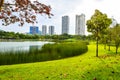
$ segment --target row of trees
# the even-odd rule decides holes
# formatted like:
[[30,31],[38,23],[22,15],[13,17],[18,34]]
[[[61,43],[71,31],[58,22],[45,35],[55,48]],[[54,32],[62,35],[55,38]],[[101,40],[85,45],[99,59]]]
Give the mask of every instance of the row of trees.
[[104,48],[105,49],[106,49],[106,45],[108,45],[109,47],[108,51],[109,50],[110,52],[110,46],[114,46],[116,47],[116,52],[117,54],[120,43],[120,24],[117,24],[111,28],[108,28],[104,34],[105,35],[102,35],[101,39],[103,44],[105,45]]
[[65,40],[70,39],[83,40],[88,39],[88,37],[84,35],[74,35],[66,34],[67,33],[60,35],[50,35],[40,36],[41,39],[47,39],[60,40]]
[[39,35],[31,35],[19,33],[9,32],[4,31],[0,31],[0,39],[39,39]]
[[103,48],[106,48],[106,45],[109,45],[109,51],[110,49],[111,44],[115,44],[114,45],[116,48],[116,53],[117,53],[119,45],[120,45],[120,31],[119,33],[120,29],[120,24],[116,24],[116,25],[112,27],[114,28],[110,28],[111,22],[112,24],[112,19],[107,17],[107,16],[108,15],[104,14],[98,10],[95,10],[95,12],[92,16],[90,20],[87,21],[87,28],[88,32],[91,32],[95,38],[96,40],[96,57],[98,57],[98,42],[101,41],[102,41],[103,44],[104,42],[105,47]]
[[80,40],[91,39],[89,37],[80,35],[71,35],[67,34],[57,35],[44,35],[46,36],[42,35],[40,35],[34,34],[36,35],[27,34],[17,33],[13,32],[9,32],[3,31],[1,29],[0,34],[0,39],[36,39],[47,40],[51,40],[51,39],[55,41],[64,40],[69,39],[73,39]]

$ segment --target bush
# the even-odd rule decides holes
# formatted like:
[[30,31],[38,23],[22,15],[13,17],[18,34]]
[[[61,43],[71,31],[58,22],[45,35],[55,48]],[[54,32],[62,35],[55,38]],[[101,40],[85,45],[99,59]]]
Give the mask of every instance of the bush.
[[74,56],[79,55],[88,51],[88,50],[87,46],[85,42],[67,42],[69,43],[65,42],[67,43],[62,43],[58,44],[60,43],[56,44],[46,44],[42,47],[41,52],[44,52],[50,54],[54,54],[52,53],[57,54],[56,58],[57,57],[61,56],[61,58]]

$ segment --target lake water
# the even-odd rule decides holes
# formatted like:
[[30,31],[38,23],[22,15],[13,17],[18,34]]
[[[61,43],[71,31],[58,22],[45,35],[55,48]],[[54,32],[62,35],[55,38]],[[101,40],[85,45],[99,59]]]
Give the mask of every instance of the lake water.
[[48,42],[36,41],[25,41],[23,42],[0,42],[0,52],[4,52],[15,51],[28,51],[32,48],[40,48],[45,44],[50,43],[52,42]]

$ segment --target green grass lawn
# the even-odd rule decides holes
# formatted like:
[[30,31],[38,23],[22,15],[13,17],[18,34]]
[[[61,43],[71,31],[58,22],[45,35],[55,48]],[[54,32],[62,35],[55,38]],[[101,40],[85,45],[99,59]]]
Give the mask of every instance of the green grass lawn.
[[[42,62],[31,63],[25,64],[10,65],[0,66],[0,80],[120,80],[120,55],[116,55],[110,54],[113,52],[109,52],[106,50],[104,50],[104,46],[103,45],[99,45],[99,56],[97,59],[95,56],[95,45],[94,43],[90,43],[92,44],[88,45],[88,52],[79,56],[69,58],[58,60]],[[114,50],[113,46],[112,49],[113,50]]]

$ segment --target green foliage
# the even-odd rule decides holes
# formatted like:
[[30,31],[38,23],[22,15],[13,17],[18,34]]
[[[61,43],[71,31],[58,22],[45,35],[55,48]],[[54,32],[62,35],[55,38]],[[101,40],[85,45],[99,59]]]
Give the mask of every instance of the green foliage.
[[110,25],[112,22],[112,20],[108,18],[106,14],[104,14],[98,10],[95,10],[95,12],[91,18],[91,19],[87,21],[87,28],[88,32],[92,32],[92,33],[96,39],[96,55],[98,58],[98,42],[101,34],[102,36],[103,34]]
[[91,19],[87,21],[87,28],[88,32],[92,32],[95,36],[96,38],[98,32],[98,34],[99,34],[103,32],[109,27],[112,22],[111,19],[108,18],[106,14],[104,14],[98,10],[97,11],[96,9],[94,14],[91,18]]
[[111,28],[112,35],[111,33],[112,40],[113,40],[116,47],[116,54],[120,44],[120,24],[118,24],[113,28]]
[[51,54],[54,53],[59,55],[56,57],[64,57],[62,58],[67,57],[78,55],[79,55],[86,52],[87,51],[87,47],[85,43],[79,42],[75,43],[77,42],[67,42],[69,43],[65,43],[51,44],[46,44],[43,46],[41,51],[45,53],[47,53]]
[[39,35],[35,35],[37,34],[33,35],[25,34],[20,33],[8,32],[4,31],[0,31],[0,39],[39,39]]
[[87,52],[88,49],[86,44],[83,42],[70,42],[66,43],[62,43],[50,44],[46,44],[41,48],[43,49],[36,49],[32,48],[29,52],[19,52],[21,51],[16,52],[12,52],[0,53],[0,65],[13,64],[23,63],[34,62],[44,61],[51,60],[59,59],[69,57],[76,56],[84,53]]

